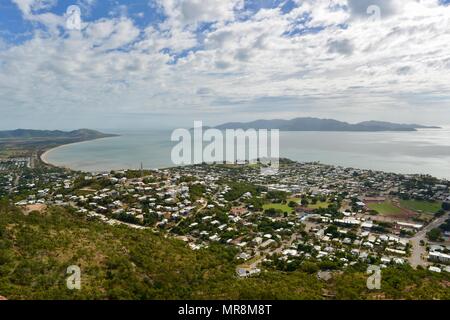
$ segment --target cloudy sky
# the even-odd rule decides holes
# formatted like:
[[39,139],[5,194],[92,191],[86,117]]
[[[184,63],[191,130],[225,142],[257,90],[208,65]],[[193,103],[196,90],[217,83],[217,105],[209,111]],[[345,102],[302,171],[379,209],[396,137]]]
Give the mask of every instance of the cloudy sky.
[[[372,119],[431,124],[450,124],[450,0],[69,0],[0,0],[0,129],[27,128],[130,128],[187,126],[197,119],[211,125],[231,121],[310,116],[332,118],[353,122]],[[67,9],[76,4],[80,10],[81,24],[76,25],[76,12]]]

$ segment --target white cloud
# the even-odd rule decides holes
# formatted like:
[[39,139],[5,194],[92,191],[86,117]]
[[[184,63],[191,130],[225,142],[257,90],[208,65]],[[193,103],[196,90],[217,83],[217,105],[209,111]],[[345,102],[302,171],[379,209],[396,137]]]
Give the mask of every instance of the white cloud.
[[192,25],[196,26],[198,23],[205,22],[215,22],[230,21],[234,20],[234,11],[242,7],[243,0],[210,0],[206,1],[198,0],[158,0],[165,13],[175,25],[179,25],[183,26],[188,25]]
[[38,22],[45,26],[53,33],[57,32],[57,27],[63,25],[65,21],[63,17],[48,12],[40,13],[42,11],[48,10],[57,4],[57,0],[11,0],[15,3],[22,13],[24,19],[34,22]]
[[11,0],[17,5],[24,15],[28,15],[35,11],[43,10],[47,10],[56,5],[57,4],[57,0]]
[[[391,6],[385,1],[374,1],[389,15],[374,23],[365,14],[364,6],[350,0],[336,0],[300,1],[298,7],[285,15],[278,8],[261,10],[247,19],[236,19],[236,10],[242,5],[241,1],[213,1],[199,8],[199,1],[160,0],[160,4],[170,17],[160,25],[139,29],[130,18],[104,18],[89,24],[83,31],[60,34],[38,32],[32,40],[0,51],[0,100],[5,114],[40,114],[44,112],[87,113],[162,112],[176,114],[215,114],[236,116],[248,113],[255,117],[267,115],[292,116],[313,112],[330,116],[337,113],[366,119],[374,117],[420,119],[423,112],[439,121],[450,114],[448,109],[450,86],[450,9],[431,0],[409,1],[403,5],[398,2]],[[32,13],[33,1],[15,0],[30,20],[46,13]],[[199,35],[194,30],[199,22],[216,22],[215,26]],[[185,53],[174,60],[172,53]],[[293,32],[298,25],[301,31]]]

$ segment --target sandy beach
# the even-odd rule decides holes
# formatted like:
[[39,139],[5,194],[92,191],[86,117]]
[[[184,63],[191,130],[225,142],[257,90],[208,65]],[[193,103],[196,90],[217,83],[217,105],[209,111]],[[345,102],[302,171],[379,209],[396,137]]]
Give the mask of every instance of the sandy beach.
[[50,163],[48,160],[48,154],[54,150],[55,150],[64,146],[66,146],[67,145],[62,145],[57,147],[49,149],[43,152],[40,156],[40,161],[47,165],[54,166],[54,164]]
[[67,167],[61,165],[57,165],[50,162],[48,159],[49,154],[54,151],[70,146],[81,144],[88,142],[90,142],[96,140],[107,139],[112,137],[102,137],[102,138],[86,140],[84,141],[69,143],[60,145],[49,149],[44,151],[39,157],[41,162],[42,162],[47,165],[60,167],[67,168]]

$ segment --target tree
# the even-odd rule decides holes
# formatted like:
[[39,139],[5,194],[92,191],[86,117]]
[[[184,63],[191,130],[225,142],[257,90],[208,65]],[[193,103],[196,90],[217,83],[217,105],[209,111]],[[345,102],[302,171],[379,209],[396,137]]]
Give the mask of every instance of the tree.
[[287,197],[287,193],[283,191],[270,191],[266,193],[266,198],[273,201],[274,202],[282,202],[286,201]]
[[439,240],[441,237],[442,233],[440,229],[436,228],[434,229],[433,229],[427,233],[427,236],[430,241],[439,241]]
[[446,232],[450,231],[450,219],[448,219],[438,228],[444,232]]
[[339,236],[338,227],[334,225],[330,225],[325,231],[326,234],[332,234],[333,237],[335,237]]
[[293,201],[290,201],[288,205],[289,207],[294,208],[297,206],[297,203]]
[[303,206],[307,206],[309,203],[307,199],[302,199],[301,202],[302,207]]
[[158,220],[158,215],[154,212],[148,212],[144,214],[144,223],[145,225],[149,225],[151,226],[155,224]]
[[443,209],[438,210],[435,214],[435,217],[440,217],[444,215],[445,214],[445,210]]
[[309,261],[305,261],[301,266],[300,269],[305,272],[311,274],[313,274],[320,270],[317,264]]
[[282,212],[283,211],[273,208],[269,208],[264,211],[264,214],[268,216],[273,217],[279,216]]

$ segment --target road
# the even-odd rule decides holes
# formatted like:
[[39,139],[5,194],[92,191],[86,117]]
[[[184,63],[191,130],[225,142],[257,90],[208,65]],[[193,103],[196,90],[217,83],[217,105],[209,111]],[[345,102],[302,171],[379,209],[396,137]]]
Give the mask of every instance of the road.
[[9,192],[11,195],[17,188],[19,184],[20,180],[20,176],[21,175],[17,174],[14,179],[11,189],[10,188]]
[[432,222],[410,239],[412,246],[412,253],[408,260],[412,266],[416,268],[418,265],[424,266],[428,265],[427,264],[426,260],[422,258],[426,256],[426,247],[419,244],[422,239],[426,243],[426,233],[435,228],[436,228],[445,222],[449,218],[450,214],[446,212],[446,214],[439,218],[432,221]]
[[178,227],[182,221],[183,222],[187,217],[191,217],[194,216],[207,207],[208,203],[205,199],[202,198],[201,200],[204,200],[205,203],[199,208],[196,211],[193,215],[191,214],[190,214],[187,216],[182,216],[180,220],[171,228],[167,231],[170,233],[174,227]]
[[273,251],[269,248],[265,250],[258,252],[255,257],[251,259],[251,263],[247,262],[245,262],[237,267],[236,269],[243,268],[255,269],[262,261],[268,254],[278,254],[282,253],[282,251],[288,248],[292,245],[293,242],[297,240],[297,234],[295,233],[293,234],[292,234],[290,239],[286,244],[282,245]]

